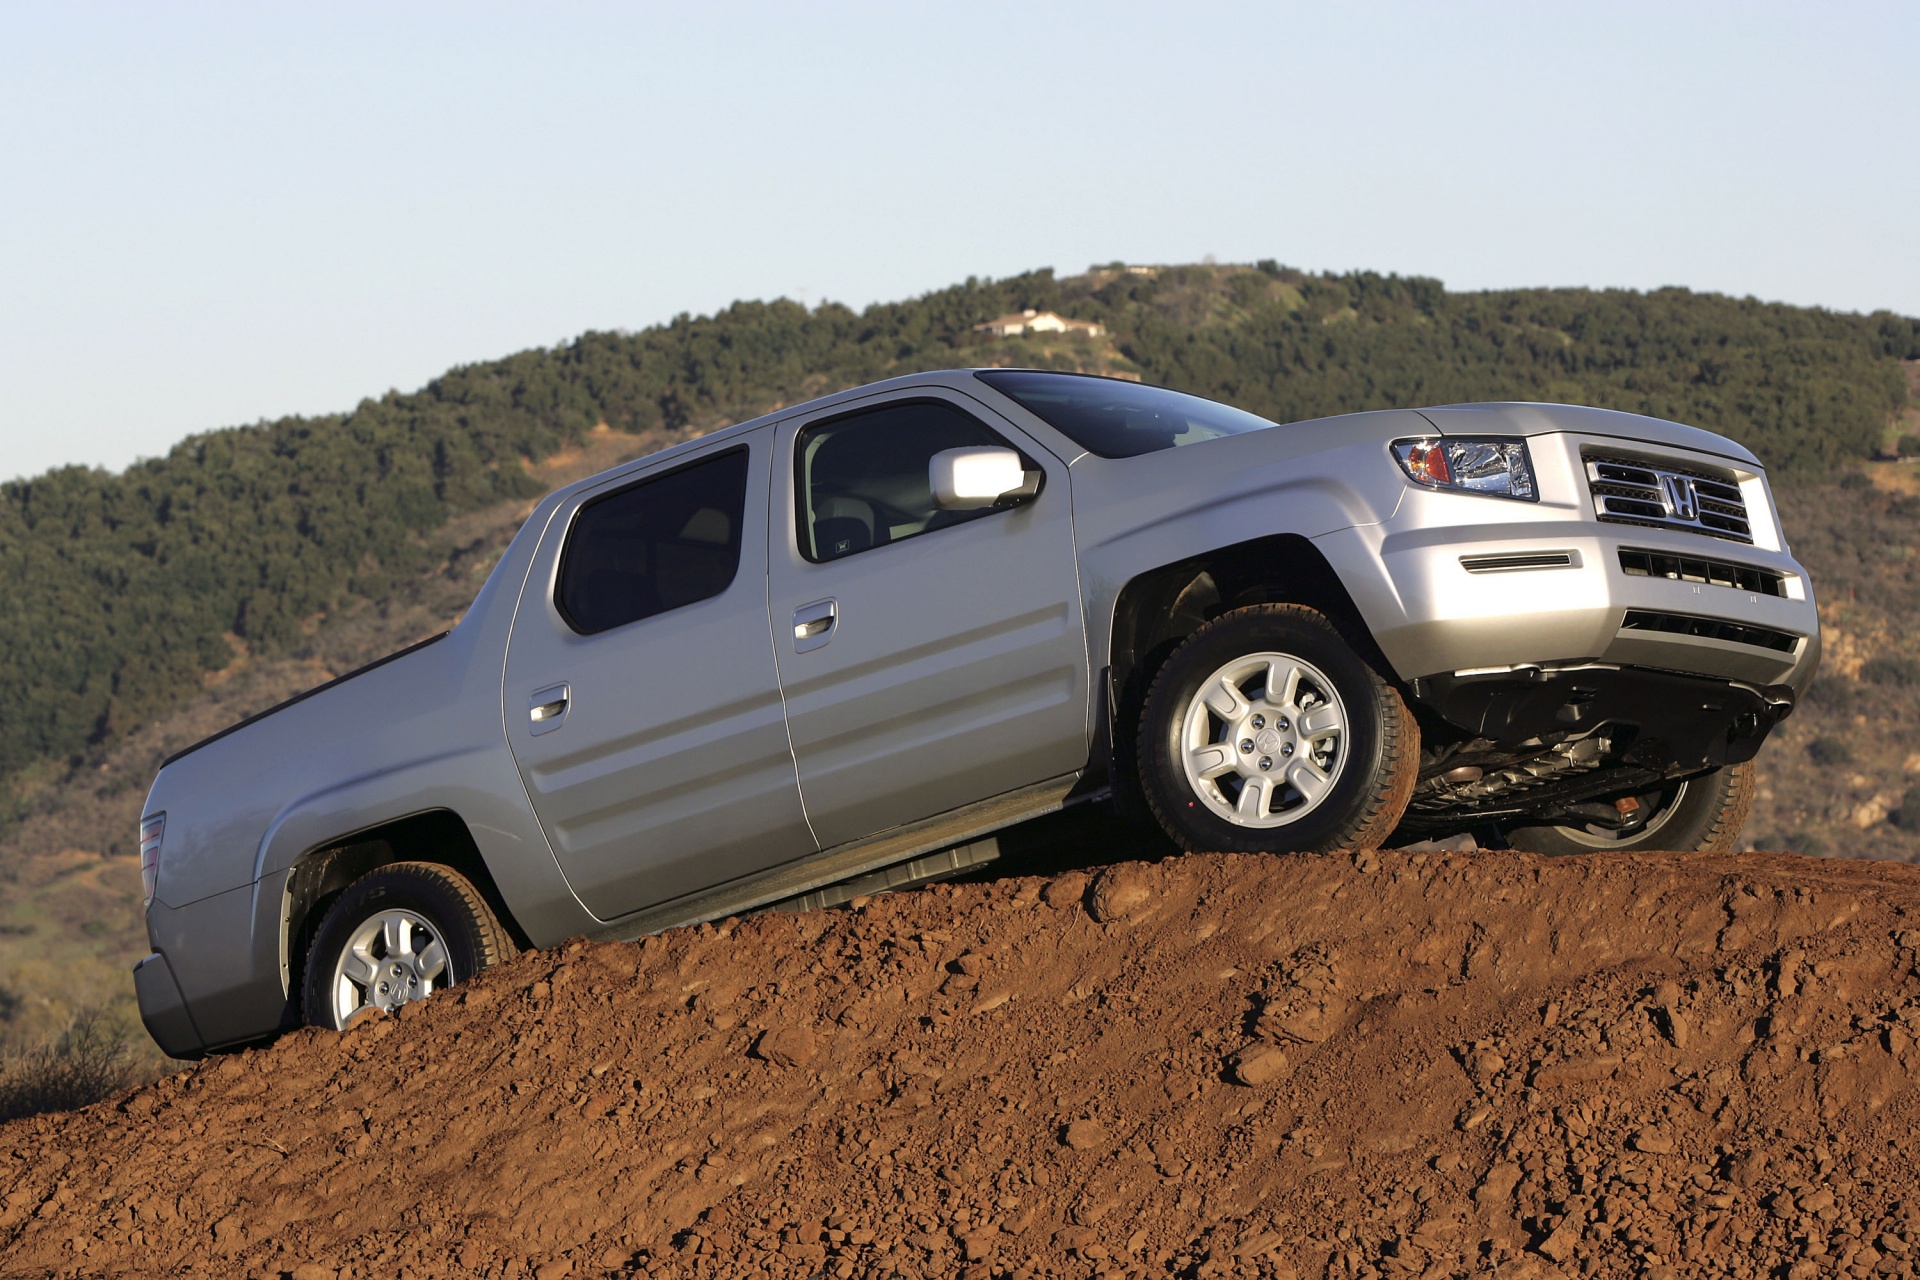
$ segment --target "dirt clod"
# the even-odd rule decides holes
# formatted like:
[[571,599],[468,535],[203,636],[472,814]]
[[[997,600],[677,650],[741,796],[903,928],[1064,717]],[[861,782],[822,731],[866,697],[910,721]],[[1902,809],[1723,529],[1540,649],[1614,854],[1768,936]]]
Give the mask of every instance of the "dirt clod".
[[1138,863],[1126,862],[1104,869],[1094,881],[1088,906],[1089,912],[1096,921],[1107,923],[1127,921],[1142,917],[1150,912],[1154,901],[1152,870]]
[[1042,899],[1049,905],[1057,907],[1068,907],[1081,905],[1086,895],[1090,877],[1083,871],[1067,871],[1053,878],[1042,888]]
[[1237,1050],[1228,1060],[1228,1067],[1233,1079],[1240,1084],[1251,1086],[1265,1085],[1283,1077],[1288,1065],[1288,1057],[1285,1051],[1273,1045],[1257,1042]]
[[873,898],[857,910],[757,917],[645,940],[527,954],[415,1009],[339,1035],[303,1030],[84,1110],[0,1125],[0,1276],[569,1277],[1085,1279],[1094,1276],[1342,1280],[1490,1276],[1535,1280],[1848,1279],[1910,1273],[1919,1254],[1920,984],[1911,936],[1920,917],[1920,868],[1783,857],[1381,852],[1352,858],[1192,856],[1117,872],[971,884]]
[[798,1025],[785,1025],[762,1032],[753,1046],[753,1055],[778,1067],[792,1067],[805,1066],[813,1061],[818,1051],[816,1038],[806,1027]]
[[1062,1133],[1062,1141],[1069,1147],[1078,1151],[1086,1151],[1105,1145],[1108,1140],[1107,1128],[1094,1119],[1078,1119],[1066,1125]]

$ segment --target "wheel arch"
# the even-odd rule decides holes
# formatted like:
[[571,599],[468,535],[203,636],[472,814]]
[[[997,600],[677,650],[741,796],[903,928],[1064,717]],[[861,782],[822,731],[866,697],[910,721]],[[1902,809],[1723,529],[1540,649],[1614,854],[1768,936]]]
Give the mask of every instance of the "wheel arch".
[[1399,680],[1375,642],[1354,599],[1321,550],[1306,536],[1291,533],[1272,535],[1223,547],[1141,572],[1128,580],[1116,595],[1108,656],[1108,731],[1116,748],[1130,740],[1154,676],[1174,648],[1202,625],[1228,611],[1251,604],[1288,603],[1304,605],[1326,615],[1347,642],[1391,683]]
[[448,867],[472,883],[519,948],[529,948],[530,941],[505,901],[465,820],[451,809],[433,807],[322,842],[292,864],[281,896],[282,981],[295,1019],[307,953],[329,906],[348,886],[378,868],[400,862],[428,862]]

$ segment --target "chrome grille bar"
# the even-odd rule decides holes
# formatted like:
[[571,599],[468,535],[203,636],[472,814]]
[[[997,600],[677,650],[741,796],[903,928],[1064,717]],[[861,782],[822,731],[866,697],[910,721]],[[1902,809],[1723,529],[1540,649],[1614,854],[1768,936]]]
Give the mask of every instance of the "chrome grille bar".
[[1602,521],[1691,532],[1746,543],[1753,542],[1745,501],[1738,485],[1730,475],[1670,460],[1653,461],[1586,450],[1583,454],[1595,515]]

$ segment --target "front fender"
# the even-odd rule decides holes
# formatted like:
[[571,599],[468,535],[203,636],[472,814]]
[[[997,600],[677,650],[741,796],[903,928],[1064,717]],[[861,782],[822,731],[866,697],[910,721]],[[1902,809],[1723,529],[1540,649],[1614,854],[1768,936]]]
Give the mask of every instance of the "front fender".
[[1305,431],[1281,427],[1129,459],[1081,458],[1073,467],[1075,518],[1091,653],[1111,653],[1114,608],[1121,591],[1140,574],[1275,534],[1293,534],[1311,538],[1391,520],[1409,489],[1386,447],[1390,439],[1432,428],[1411,412],[1360,415],[1344,440],[1329,447]]

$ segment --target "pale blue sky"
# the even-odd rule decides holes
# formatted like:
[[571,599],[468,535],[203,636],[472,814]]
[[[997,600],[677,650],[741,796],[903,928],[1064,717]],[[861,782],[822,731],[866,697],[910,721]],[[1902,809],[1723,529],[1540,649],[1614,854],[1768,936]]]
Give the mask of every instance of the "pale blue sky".
[[860,305],[1028,267],[1270,257],[1309,269],[1367,268],[1438,276],[1454,289],[1529,285],[1686,286],[1845,309],[1920,312],[1920,6],[1909,4],[813,4],[0,3],[0,479],[75,461],[119,468],[193,432],[288,413],[343,409],[391,387],[411,389],[450,365],[776,294]]

